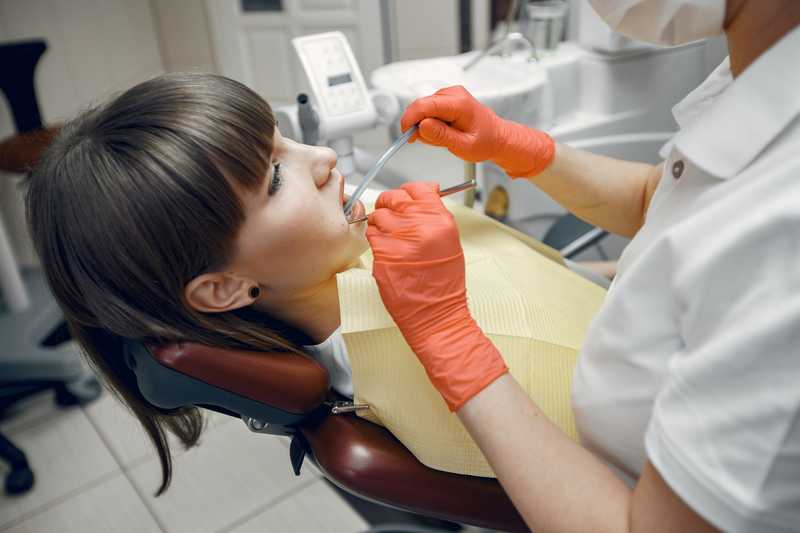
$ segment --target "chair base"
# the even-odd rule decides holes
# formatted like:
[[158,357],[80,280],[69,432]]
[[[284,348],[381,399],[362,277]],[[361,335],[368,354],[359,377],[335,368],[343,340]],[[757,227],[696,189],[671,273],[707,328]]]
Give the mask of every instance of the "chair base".
[[24,493],[30,490],[34,483],[34,475],[30,468],[25,454],[0,432],[0,455],[9,465],[11,469],[7,475],[5,481],[5,492],[9,495],[15,495]]
[[0,316],[0,338],[4,339],[2,350],[0,350],[0,373],[5,381],[30,380],[49,380],[69,382],[82,379],[87,370],[81,361],[79,353],[69,344],[62,344],[55,346],[46,346],[43,342],[63,321],[63,316],[47,286],[43,273],[37,269],[26,269],[22,275],[30,300],[30,306],[26,311],[19,313],[6,312]]
[[[41,271],[31,269],[22,274],[31,299],[31,306],[27,311],[15,314],[7,313],[0,317],[0,338],[4,338],[4,344],[0,357],[0,374],[4,380],[0,384],[0,415],[13,404],[24,398],[50,389],[54,389],[54,399],[59,408],[85,404],[97,398],[102,392],[102,387],[90,369],[81,362],[80,355],[70,345],[63,343],[70,338],[63,325],[63,317],[47,287]],[[35,478],[24,453],[7,438],[0,433],[0,457],[12,468],[5,478],[5,492],[9,495],[23,494],[33,487]]]

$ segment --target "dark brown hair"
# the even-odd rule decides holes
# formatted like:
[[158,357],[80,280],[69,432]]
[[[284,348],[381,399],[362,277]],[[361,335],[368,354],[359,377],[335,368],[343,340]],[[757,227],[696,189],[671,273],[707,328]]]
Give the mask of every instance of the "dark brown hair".
[[155,495],[163,494],[171,481],[171,457],[165,429],[175,434],[186,448],[197,444],[203,420],[197,407],[167,413],[154,407],[143,398],[123,357],[123,338],[155,343],[189,341],[224,347],[296,351],[304,336],[281,323],[247,308],[216,314],[196,312],[184,299],[184,286],[199,274],[222,267],[231,256],[234,240],[244,220],[244,209],[237,191],[253,191],[264,182],[271,154],[275,122],[270,106],[246,86],[224,77],[205,74],[169,74],[141,83],[105,104],[89,110],[65,125],[29,176],[26,205],[29,228],[48,281],[71,332],[95,369],[104,377],[110,389],[132,410],[156,447],[162,467],[162,484]]

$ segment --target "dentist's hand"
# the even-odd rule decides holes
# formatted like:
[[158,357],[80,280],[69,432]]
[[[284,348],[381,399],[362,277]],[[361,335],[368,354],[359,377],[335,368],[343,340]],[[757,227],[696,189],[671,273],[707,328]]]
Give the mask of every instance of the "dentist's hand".
[[401,129],[405,131],[414,124],[419,124],[418,132],[411,137],[411,143],[418,138],[431,145],[446,147],[452,153],[462,159],[473,162],[491,160],[502,168],[513,178],[534,176],[549,166],[555,156],[555,142],[545,133],[499,117],[488,107],[480,103],[461,85],[442,89],[430,96],[417,99],[406,110],[401,118]]
[[418,356],[433,384],[443,396],[449,408],[454,411],[508,370],[498,351],[473,320],[467,306],[464,259],[455,222],[452,215],[444,206],[438,194],[438,185],[416,182],[405,184],[399,189],[383,192],[378,198],[375,211],[369,215],[367,236],[374,254],[373,275],[377,282],[383,302],[411,348]]

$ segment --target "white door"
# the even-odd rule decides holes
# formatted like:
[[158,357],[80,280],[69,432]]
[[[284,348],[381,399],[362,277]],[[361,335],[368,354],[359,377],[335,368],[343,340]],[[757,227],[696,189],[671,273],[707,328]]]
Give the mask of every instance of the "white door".
[[264,97],[273,107],[294,102],[297,94],[303,90],[304,75],[291,43],[293,37],[330,31],[340,31],[345,34],[367,81],[372,70],[383,63],[383,47],[379,0],[206,0],[216,62],[220,74],[243,82]]

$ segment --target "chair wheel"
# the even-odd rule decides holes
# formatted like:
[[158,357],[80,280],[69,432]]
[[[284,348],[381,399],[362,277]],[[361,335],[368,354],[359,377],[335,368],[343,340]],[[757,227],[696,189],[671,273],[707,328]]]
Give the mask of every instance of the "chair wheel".
[[92,376],[77,383],[60,384],[55,387],[55,401],[58,406],[63,407],[67,407],[86,404],[97,398],[102,393],[102,385]]
[[5,478],[5,492],[9,495],[18,495],[29,491],[34,486],[34,473],[27,467],[19,467],[21,468],[12,469]]

